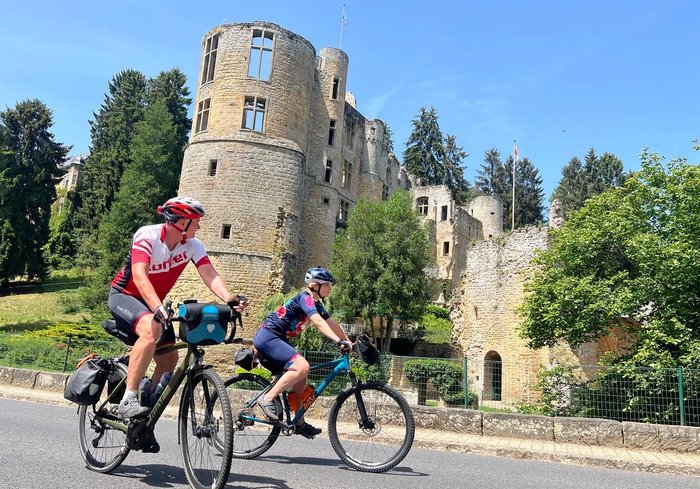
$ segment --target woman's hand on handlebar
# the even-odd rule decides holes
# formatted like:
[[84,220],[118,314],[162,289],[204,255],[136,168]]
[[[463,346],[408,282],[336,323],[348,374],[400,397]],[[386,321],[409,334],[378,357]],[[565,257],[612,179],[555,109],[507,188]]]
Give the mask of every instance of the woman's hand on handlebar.
[[351,352],[353,347],[353,343],[351,341],[344,339],[339,339],[336,343],[342,353],[347,353]]

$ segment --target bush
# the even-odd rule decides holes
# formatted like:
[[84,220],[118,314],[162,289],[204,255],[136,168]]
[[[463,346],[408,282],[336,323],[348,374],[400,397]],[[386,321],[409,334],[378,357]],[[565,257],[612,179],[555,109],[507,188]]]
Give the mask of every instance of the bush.
[[449,321],[450,317],[450,310],[444,307],[434,304],[430,304],[426,307],[425,314],[429,314],[437,318],[444,319]]
[[464,405],[466,396],[467,406],[473,406],[477,400],[476,394],[469,392],[465,392],[462,383],[464,373],[461,365],[452,361],[428,359],[415,359],[405,362],[404,369],[406,376],[419,390],[418,405],[425,405],[427,390],[427,382],[431,382],[435,387],[442,400],[447,404],[453,406]]
[[451,337],[451,333],[453,325],[449,320],[439,317],[437,317],[432,314],[425,314],[421,320],[421,324],[425,331],[423,339],[425,342],[432,343],[448,343]]

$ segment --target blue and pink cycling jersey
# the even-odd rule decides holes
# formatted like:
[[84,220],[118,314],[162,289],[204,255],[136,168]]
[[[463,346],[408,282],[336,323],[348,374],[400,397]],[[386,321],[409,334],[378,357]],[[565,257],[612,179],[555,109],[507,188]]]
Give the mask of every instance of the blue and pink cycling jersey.
[[316,302],[308,291],[302,291],[266,318],[253,339],[253,343],[256,349],[276,367],[280,370],[290,368],[299,354],[289,342],[288,338],[296,336],[300,334],[308,318],[317,313],[325,320],[331,318],[320,300]]
[[315,301],[308,291],[303,291],[298,294],[288,301],[265,319],[262,326],[271,331],[280,337],[287,338],[296,336],[300,334],[305,323],[309,317],[316,313],[320,314],[324,320],[330,318],[330,314],[326,310],[321,300]]

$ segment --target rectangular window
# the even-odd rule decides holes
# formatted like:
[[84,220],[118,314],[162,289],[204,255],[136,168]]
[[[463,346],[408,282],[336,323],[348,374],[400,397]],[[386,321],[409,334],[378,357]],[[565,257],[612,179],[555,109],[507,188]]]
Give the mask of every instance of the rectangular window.
[[332,146],[334,141],[336,122],[336,121],[332,119],[331,118],[329,126],[328,139],[328,145]]
[[330,203],[330,199],[328,197],[324,197],[323,196],[322,201],[324,205],[329,205]]
[[384,201],[388,200],[389,192],[389,188],[387,184],[383,184],[382,187],[382,200],[384,200]]
[[221,230],[221,238],[224,239],[230,239],[231,231],[231,225],[227,224],[223,224]]
[[449,255],[450,249],[450,243],[449,241],[445,241],[444,243],[443,241],[443,254],[444,256]]
[[334,77],[333,80],[332,90],[332,94],[331,98],[334,100],[338,99],[339,86],[339,82],[340,80],[336,77]]
[[205,44],[205,55],[202,76],[202,85],[213,80],[214,76],[216,61],[219,38],[219,33],[206,39]]
[[428,214],[428,197],[419,197],[416,202],[417,206],[417,210],[419,214],[426,215]]
[[345,159],[344,163],[341,186],[346,189],[350,189],[351,184],[352,170],[353,164],[349,161]]
[[271,61],[273,52],[274,36],[274,32],[257,29],[254,29],[251,41],[248,72],[248,77],[254,78],[265,81],[269,81],[271,74]]
[[326,162],[325,167],[324,182],[329,183],[333,182],[332,181],[332,176],[333,164],[332,160],[327,159]]
[[445,205],[441,207],[441,220],[444,221],[448,219],[448,207],[449,206]]
[[210,106],[210,99],[208,98],[198,104],[198,109],[196,121],[195,133],[206,131],[208,128],[208,122]]
[[348,219],[349,211],[349,202],[344,200],[341,200],[339,206],[337,220],[342,223],[346,223]]
[[243,128],[259,132],[264,132],[264,124],[266,108],[266,101],[264,98],[251,96],[246,96],[245,100],[243,116]]
[[345,145],[352,149],[353,147],[353,143],[354,135],[355,131],[353,126],[352,121],[346,121],[345,128]]
[[208,175],[211,176],[215,176],[217,172],[218,161],[213,159],[209,161],[209,166]]

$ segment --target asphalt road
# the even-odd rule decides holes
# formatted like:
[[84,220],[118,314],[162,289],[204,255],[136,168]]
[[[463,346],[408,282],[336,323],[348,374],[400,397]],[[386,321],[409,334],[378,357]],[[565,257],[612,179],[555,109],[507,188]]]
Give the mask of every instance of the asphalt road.
[[[700,489],[700,478],[624,471],[494,457],[480,456],[414,448],[400,466],[384,474],[361,473],[348,468],[335,455],[327,438],[322,435],[314,440],[307,440],[300,437],[281,438],[271,450],[256,460],[234,460],[227,488],[362,489],[421,489],[425,488],[516,489],[522,488],[551,489]],[[95,488],[124,489],[151,487],[166,488],[188,488],[177,443],[177,427],[175,421],[161,420],[155,432],[163,450],[157,454],[130,453],[123,465],[111,474],[97,474],[86,469],[79,453],[75,409],[58,406],[46,406],[28,402],[0,399],[0,488],[40,488],[91,489]]]

